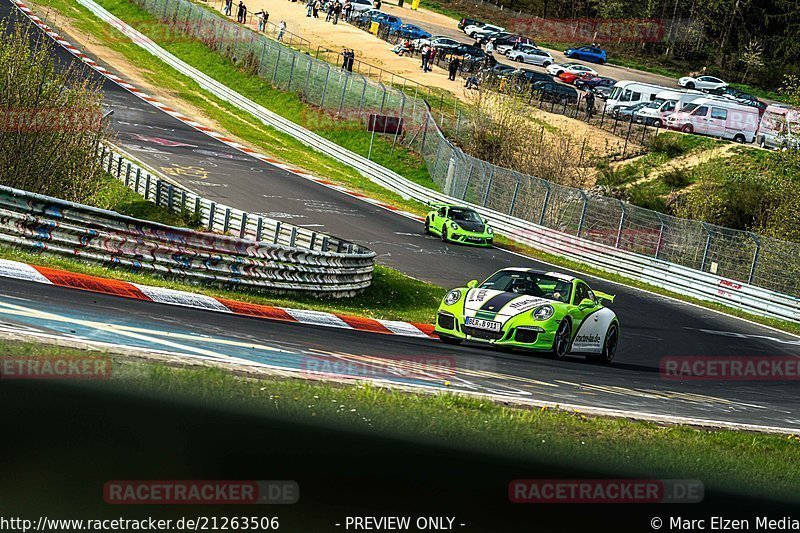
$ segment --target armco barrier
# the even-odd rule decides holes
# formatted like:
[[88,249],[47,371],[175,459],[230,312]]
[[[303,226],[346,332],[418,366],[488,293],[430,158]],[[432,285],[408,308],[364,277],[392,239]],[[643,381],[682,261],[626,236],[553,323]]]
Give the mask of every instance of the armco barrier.
[[[421,201],[452,201],[470,204],[490,219],[499,231],[525,244],[605,270],[614,272],[686,295],[726,305],[756,314],[790,320],[800,320],[800,299],[771,290],[709,273],[704,260],[698,262],[698,270],[573,236],[557,227],[550,228],[485,207],[490,196],[501,185],[500,173],[509,171],[479,161],[464,154],[443,137],[428,112],[425,122],[431,124],[429,136],[427,126],[422,132],[421,151],[435,180],[443,183],[443,189],[461,198],[453,197],[425,188],[286,119],[255,103],[177,58],[91,0],[78,1],[101,19],[111,24],[137,44],[183,74],[192,78],[204,89],[248,112],[262,121],[339,161],[351,166],[373,181],[406,197]],[[574,205],[581,195],[584,207],[589,204],[581,190],[558,187],[558,194]],[[479,195],[471,202],[464,200],[470,183],[483,182],[483,196]],[[703,258],[708,256],[714,233],[707,230]],[[626,218],[623,209],[617,221],[619,227],[623,227]],[[512,186],[505,191],[513,201],[517,187]],[[473,179],[473,174],[482,176],[480,180]],[[457,187],[466,181],[463,191]],[[695,242],[688,242],[690,249]]]
[[357,253],[350,254],[331,252],[244,239],[233,236],[199,232],[136,219],[113,212],[36,194],[0,186],[0,242],[34,251],[73,257],[111,267],[135,271],[149,271],[172,278],[180,278],[193,282],[261,289],[282,292],[294,291],[333,296],[348,296],[368,287],[371,281],[374,253],[359,247]]

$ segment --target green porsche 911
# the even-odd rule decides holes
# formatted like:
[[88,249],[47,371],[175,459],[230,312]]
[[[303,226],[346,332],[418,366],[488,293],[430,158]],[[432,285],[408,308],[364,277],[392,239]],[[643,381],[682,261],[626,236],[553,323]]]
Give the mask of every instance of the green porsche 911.
[[430,203],[429,206],[436,208],[427,214],[424,229],[426,234],[439,235],[444,242],[450,242],[481,246],[493,246],[493,230],[483,218],[473,209],[452,204],[440,203]]
[[443,342],[458,344],[465,340],[489,343],[495,346],[547,352],[561,360],[570,354],[581,354],[592,360],[609,363],[614,359],[619,339],[620,328],[616,313],[604,306],[602,302],[613,302],[614,296],[592,290],[583,280],[563,274],[551,272],[546,273],[526,268],[506,268],[495,273],[480,285],[475,279],[468,283],[467,287],[450,290],[441,301],[436,319],[435,331]]

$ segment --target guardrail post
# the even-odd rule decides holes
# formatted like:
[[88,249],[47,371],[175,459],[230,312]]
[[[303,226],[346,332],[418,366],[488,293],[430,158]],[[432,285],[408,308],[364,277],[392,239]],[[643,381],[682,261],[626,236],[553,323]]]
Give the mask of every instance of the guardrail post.
[[343,243],[341,240],[338,240],[336,250],[337,253],[342,253]]
[[104,163],[106,151],[107,150],[105,145],[102,145],[102,149],[100,157],[100,167],[102,168]]
[[180,210],[185,212],[186,208],[187,198],[187,193],[185,189],[181,189],[181,203]]
[[546,190],[545,195],[543,202],[538,225],[543,226],[544,219],[551,192],[551,187],[549,183],[545,180],[541,180],[541,183],[545,186]]
[[137,167],[136,172],[134,184],[134,192],[139,193],[140,180],[141,176],[141,169]]
[[149,193],[151,182],[151,175],[148,173],[146,176],[145,180],[144,199],[147,200],[149,199]]
[[173,201],[174,189],[173,185],[169,184],[168,183],[167,192],[168,190],[167,197],[167,206],[170,211],[174,210],[173,209]]
[[216,205],[214,202],[211,202],[209,210],[209,215],[208,230],[213,232],[214,224]]
[[230,208],[226,208],[224,216],[223,231],[223,233],[228,233],[230,226],[231,209]]
[[199,196],[195,196],[194,214],[194,218],[199,221],[201,216],[201,200]]
[[242,212],[241,223],[239,235],[240,238],[244,239],[246,235],[247,219],[247,212]]
[[121,176],[123,160],[122,156],[119,156],[117,166],[117,168],[116,175],[118,179]]
[[257,219],[256,228],[256,233],[255,238],[256,242],[261,242],[262,238],[263,226],[263,218],[259,216]]
[[290,238],[289,248],[290,247],[294,247],[296,242],[297,233],[297,229],[296,227],[292,227]]
[[707,234],[706,243],[704,249],[702,260],[701,259],[700,271],[704,271],[705,266],[710,248],[712,237],[712,233],[705,222],[701,222],[702,226],[706,230]]
[[309,249],[313,250],[314,249],[315,241],[316,243],[317,234],[316,232],[312,232],[310,239],[310,242]]
[[161,198],[162,180],[157,178],[156,183],[155,204],[156,206],[160,206],[161,202]]
[[588,204],[588,198],[582,190],[578,190],[583,200],[583,205],[576,235],[579,239],[581,234],[583,227],[585,219],[585,215],[587,210]]
[[111,174],[113,163],[113,152],[109,152],[109,157],[106,172],[109,174]]
[[760,254],[760,247],[761,249],[760,241],[755,233],[749,232],[750,237],[752,238],[756,246],[750,271],[748,278],[748,284],[752,284],[754,279],[758,261]]
[[273,239],[273,244],[278,244],[279,238],[281,232],[282,226],[282,224],[279,220],[276,225],[275,232]]
[[492,167],[490,171],[490,174],[488,180],[487,185],[482,204],[483,207],[485,207],[488,201],[492,184],[493,183],[494,173],[494,167]]
[[329,239],[326,235],[325,237],[323,237],[321,248],[321,251],[326,252],[328,251],[329,245]]
[[518,194],[521,184],[521,180],[518,175],[517,178],[510,206],[508,213],[509,215],[513,215],[513,213]]
[[125,186],[129,188],[130,186],[130,175],[132,166],[130,162],[128,162],[126,168],[126,172],[124,182]]
[[615,244],[615,248],[619,248],[620,246],[621,239],[623,227],[626,215],[626,210],[624,202],[619,201],[620,206],[621,210],[621,215]]

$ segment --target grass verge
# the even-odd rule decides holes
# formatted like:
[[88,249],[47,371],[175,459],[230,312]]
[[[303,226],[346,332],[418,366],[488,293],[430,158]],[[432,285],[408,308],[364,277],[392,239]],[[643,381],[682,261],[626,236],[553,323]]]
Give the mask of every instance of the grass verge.
[[[576,466],[599,467],[620,477],[647,474],[648,478],[700,478],[708,488],[726,489],[765,497],[795,500],[800,496],[800,462],[796,461],[800,439],[795,436],[757,434],[724,430],[714,431],[681,426],[666,426],[624,419],[595,417],[553,409],[526,409],[497,404],[485,399],[465,397],[447,393],[433,395],[413,394],[378,387],[365,383],[353,386],[289,379],[258,379],[238,377],[220,369],[210,368],[190,369],[138,363],[114,358],[112,377],[108,383],[94,382],[92,386],[126,389],[140,395],[167,394],[187,398],[197,407],[251,409],[263,415],[281,417],[297,422],[340,429],[349,429],[404,439],[420,439],[456,449],[467,449],[541,459]],[[0,351],[7,356],[80,356],[85,351],[0,341]]]

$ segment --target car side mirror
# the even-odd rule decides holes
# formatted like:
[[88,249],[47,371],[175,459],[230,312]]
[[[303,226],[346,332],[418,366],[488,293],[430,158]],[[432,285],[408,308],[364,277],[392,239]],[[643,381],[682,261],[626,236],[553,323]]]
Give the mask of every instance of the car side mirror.
[[467,283],[467,287],[471,289],[477,287],[478,283],[478,281],[476,280],[472,280]]
[[596,304],[594,301],[588,298],[584,298],[579,304],[579,308],[585,309],[586,308],[594,307]]

